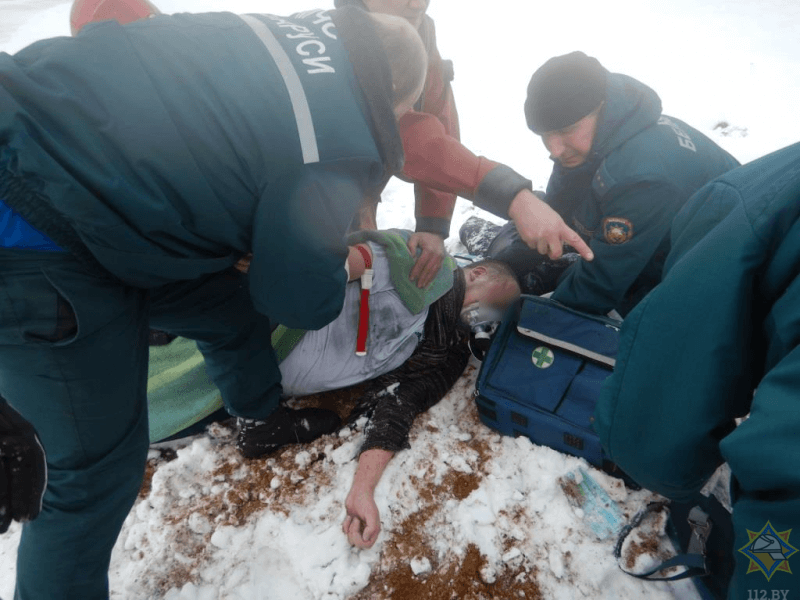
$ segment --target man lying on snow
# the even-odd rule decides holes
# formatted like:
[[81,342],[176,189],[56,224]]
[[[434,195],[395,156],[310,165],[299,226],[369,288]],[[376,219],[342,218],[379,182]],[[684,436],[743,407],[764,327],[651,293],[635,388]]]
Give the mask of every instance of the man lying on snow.
[[[87,27],[77,36],[40,40],[12,56],[0,52],[0,266],[3,309],[0,313],[0,394],[34,427],[47,454],[47,487],[37,519],[24,525],[18,552],[15,598],[107,598],[109,556],[123,522],[138,493],[148,450],[146,399],[148,325],[199,341],[209,370],[231,414],[257,421],[272,414],[280,400],[280,373],[272,349],[264,343],[274,322],[310,330],[326,325],[341,312],[347,279],[345,235],[364,197],[404,166],[404,151],[397,121],[416,104],[425,82],[427,55],[420,37],[405,19],[345,7],[332,11],[309,11],[290,17],[223,13],[160,15],[122,26],[110,20]],[[582,244],[556,213],[523,188],[505,208],[525,221],[532,238],[560,254],[562,243]],[[248,251],[254,256],[247,279],[231,267]],[[298,44],[312,44],[318,55],[298,54]]]
[[[358,467],[346,503],[347,515],[342,527],[353,546],[372,547],[380,530],[380,517],[372,493],[393,453],[408,447],[408,432],[416,416],[440,400],[463,372],[469,356],[467,328],[459,317],[464,308],[477,304],[503,309],[519,296],[519,287],[512,271],[502,263],[487,260],[459,269],[448,256],[430,286],[421,290],[408,279],[415,260],[405,249],[411,231],[361,231],[350,236],[352,270],[358,273],[369,260],[373,274],[368,303],[369,314],[364,356],[356,355],[359,325],[365,317],[360,309],[364,280],[348,282],[343,310],[333,322],[319,330],[305,332],[277,327],[272,339],[279,359],[284,392],[288,396],[301,396],[344,387],[371,380],[349,419],[351,423],[363,415],[371,416],[360,451]],[[203,374],[200,353],[193,347],[186,350],[187,340],[178,339],[166,346],[151,348],[151,376],[149,395],[151,438],[154,442],[223,406],[209,379]],[[292,442],[308,442],[339,427],[339,418],[333,411],[315,408],[292,410],[282,406],[255,429],[239,427],[238,447],[245,456],[258,457]],[[172,380],[167,374],[181,373]]]

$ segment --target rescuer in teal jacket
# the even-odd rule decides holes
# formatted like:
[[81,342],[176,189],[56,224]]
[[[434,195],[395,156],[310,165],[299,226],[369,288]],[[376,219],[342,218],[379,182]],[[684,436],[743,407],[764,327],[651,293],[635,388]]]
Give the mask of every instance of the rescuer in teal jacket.
[[[93,600],[108,598],[107,572],[112,546],[141,485],[148,445],[146,401],[148,325],[196,340],[229,412],[258,424],[274,412],[281,394],[280,376],[269,340],[272,322],[308,329],[319,328],[339,315],[348,278],[344,235],[360,201],[371,188],[402,168],[403,154],[395,119],[413,105],[425,81],[425,47],[406,21],[346,8],[329,13],[312,11],[293,16],[213,14],[160,16],[123,27],[111,21],[87,27],[77,38],[58,38],[37,42],[13,56],[0,53],[0,394],[36,428],[47,456],[48,484],[39,518],[24,525],[18,553],[16,599]],[[249,278],[233,268],[239,257],[252,252]],[[391,56],[384,51],[384,43],[396,43]]]
[[[800,362],[800,144],[796,144],[734,170],[698,191],[676,217],[672,229],[672,244],[663,280],[627,317],[622,326],[620,349],[614,373],[606,382],[595,412],[595,425],[609,458],[645,487],[675,499],[686,499],[698,491],[721,463],[727,462],[731,469],[735,544],[731,551],[737,560],[728,598],[742,600],[757,597],[796,597],[800,592],[797,574],[800,564]],[[750,415],[737,427],[734,420]]]
[[[603,315],[615,308],[623,317],[659,280],[669,245],[668,232],[673,217],[694,192],[715,177],[738,165],[735,159],[700,132],[677,119],[663,115],[660,97],[649,87],[626,75],[609,73],[596,59],[577,51],[549,60],[532,75],[524,110],[529,128],[541,137],[555,164],[546,191],[546,201],[585,239],[596,256],[592,262],[580,260],[568,267],[558,280],[552,298],[579,310]],[[505,253],[523,281],[526,274],[515,265],[535,265],[543,260],[517,241]],[[493,258],[507,260],[495,249],[489,249]],[[515,239],[513,231],[500,235]]]

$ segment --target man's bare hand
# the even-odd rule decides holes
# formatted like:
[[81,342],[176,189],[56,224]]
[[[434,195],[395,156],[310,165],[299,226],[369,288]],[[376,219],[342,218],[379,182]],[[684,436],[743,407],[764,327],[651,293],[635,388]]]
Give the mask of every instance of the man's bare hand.
[[363,452],[360,456],[352,485],[345,502],[345,506],[347,514],[342,525],[342,529],[351,544],[360,548],[369,548],[373,546],[380,531],[380,515],[374,499],[374,491],[388,463],[393,456],[394,452],[378,448],[371,448]]
[[442,237],[434,233],[418,232],[412,235],[407,243],[408,249],[412,256],[416,256],[417,248],[423,250],[417,259],[409,277],[410,281],[416,281],[419,288],[424,288],[432,282],[441,267],[445,254],[444,241]]
[[550,207],[529,190],[525,189],[517,194],[509,208],[509,216],[514,220],[517,230],[522,238],[532,249],[536,249],[539,253],[548,255],[552,259],[557,259],[563,254],[563,247],[566,243],[571,246],[586,260],[591,260],[595,257],[589,247],[578,234],[566,225],[561,217]]
[[353,486],[348,494],[345,504],[347,513],[341,529],[346,534],[351,545],[361,548],[369,548],[373,546],[380,531],[380,515],[374,499],[374,490],[366,488]]

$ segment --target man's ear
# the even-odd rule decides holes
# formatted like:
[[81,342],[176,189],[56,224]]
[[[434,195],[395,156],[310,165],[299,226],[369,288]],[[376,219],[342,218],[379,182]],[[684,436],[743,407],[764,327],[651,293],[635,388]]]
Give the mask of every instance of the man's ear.
[[481,277],[486,275],[487,271],[486,267],[482,266],[475,266],[469,270],[468,277],[470,281],[474,281]]

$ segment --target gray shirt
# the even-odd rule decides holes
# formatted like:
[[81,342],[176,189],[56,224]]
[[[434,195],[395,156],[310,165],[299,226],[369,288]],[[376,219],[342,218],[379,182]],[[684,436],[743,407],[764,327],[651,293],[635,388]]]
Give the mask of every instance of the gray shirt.
[[374,278],[369,300],[370,309],[366,356],[357,356],[355,352],[361,291],[360,281],[347,283],[343,308],[336,320],[319,330],[308,331],[280,366],[284,394],[300,396],[350,386],[389,372],[400,366],[410,357],[423,335],[428,308],[414,316],[405,306],[394,288],[389,276],[389,263],[383,246],[369,242],[373,257]]

